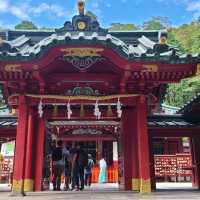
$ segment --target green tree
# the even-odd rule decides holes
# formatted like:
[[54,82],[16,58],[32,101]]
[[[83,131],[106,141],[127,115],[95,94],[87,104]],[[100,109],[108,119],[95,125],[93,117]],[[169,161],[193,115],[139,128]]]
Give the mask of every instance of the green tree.
[[169,28],[170,24],[169,20],[167,19],[169,18],[164,17],[156,16],[158,17],[153,17],[153,18],[143,23],[143,29],[146,30],[160,30],[164,29]]
[[[200,53],[200,18],[188,24],[184,24],[178,27],[176,27],[169,29],[168,39],[168,43],[177,46],[181,51],[185,53],[190,54]],[[165,103],[172,106],[182,106],[195,96],[199,91],[200,93],[200,76],[195,77],[183,80],[178,84],[169,84],[168,89],[166,95]]]
[[16,31],[17,29],[32,30],[37,30],[38,28],[33,22],[29,21],[22,21],[22,22],[16,25],[15,27]]
[[192,98],[200,91],[200,76],[197,76],[192,78],[186,79],[181,81],[181,83],[171,84],[169,84],[166,95],[165,102],[167,104],[173,106],[180,107],[187,103]]
[[56,29],[49,27],[41,27],[40,30],[50,31],[54,31]]
[[109,31],[132,31],[140,29],[139,28],[139,27],[134,24],[126,24],[116,23],[112,23],[109,29]]
[[168,44],[169,44],[177,48],[177,50],[178,48],[180,52],[185,53],[185,49],[183,47],[181,43],[176,37],[177,36],[173,33],[173,29],[169,29],[168,32],[168,36],[167,41],[168,39]]

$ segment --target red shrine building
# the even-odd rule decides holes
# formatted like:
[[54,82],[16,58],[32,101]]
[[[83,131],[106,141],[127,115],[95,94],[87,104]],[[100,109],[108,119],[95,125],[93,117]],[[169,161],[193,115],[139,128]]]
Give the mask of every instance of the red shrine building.
[[[110,162],[118,167],[119,189],[138,191],[142,193],[150,193],[155,187],[155,174],[153,154],[153,139],[159,143],[164,137],[190,137],[198,148],[200,128],[192,122],[186,122],[182,114],[172,116],[154,115],[159,110],[166,91],[166,84],[178,82],[185,78],[197,75],[200,71],[199,56],[181,55],[176,48],[167,44],[167,32],[155,31],[111,32],[102,28],[96,20],[84,14],[84,3],[79,1],[79,14],[73,17],[71,21],[66,21],[63,27],[52,32],[38,31],[12,31],[0,32],[1,37],[0,44],[0,80],[4,97],[10,109],[16,109],[16,117],[9,117],[8,121],[15,123],[14,126],[0,127],[0,137],[13,138],[16,142],[13,175],[12,191],[19,193],[43,190],[43,185],[45,160],[50,138],[61,139],[66,145],[81,141],[97,161],[103,156]],[[200,187],[200,167],[196,166],[193,183]],[[196,157],[200,156],[200,151],[196,148],[193,152]]]

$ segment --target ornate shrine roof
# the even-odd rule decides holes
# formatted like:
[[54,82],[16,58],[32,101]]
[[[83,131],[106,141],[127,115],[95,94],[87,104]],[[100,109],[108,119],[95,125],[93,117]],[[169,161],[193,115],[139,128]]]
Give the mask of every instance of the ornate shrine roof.
[[91,17],[84,14],[84,6],[82,11],[79,10],[79,15],[75,15],[72,19],[72,21],[65,22],[63,27],[54,31],[22,31],[24,30],[16,31],[1,31],[0,36],[2,39],[0,42],[0,60],[15,60],[19,61],[21,60],[26,61],[39,58],[50,48],[65,45],[100,45],[106,48],[110,48],[127,60],[134,61],[146,61],[150,62],[157,61],[165,62],[174,64],[178,64],[196,62],[200,61],[200,55],[181,55],[176,47],[166,44],[167,31],[150,31],[114,32],[109,32],[107,29],[101,28],[99,22]]
[[[166,90],[166,84],[172,82],[179,82],[181,79],[192,76],[200,72],[200,65],[198,66],[200,55],[181,55],[176,47],[166,44],[167,31],[155,31],[109,32],[107,29],[101,28],[98,21],[84,14],[84,12],[79,10],[79,15],[75,15],[72,20],[65,22],[62,28],[51,31],[43,31],[39,30],[35,31],[22,30],[10,31],[12,30],[0,31],[0,79],[4,85],[5,90],[4,95],[8,98],[10,95],[10,106],[15,99],[12,95],[18,93],[44,94],[57,95],[66,95],[66,91],[71,91],[77,87],[83,88],[90,87],[105,95],[109,95],[123,93],[145,94],[148,98],[148,104],[151,110],[163,98]],[[54,104],[56,97],[49,103]]]
[[[190,127],[195,127],[199,125],[200,124],[196,123],[189,122],[181,115],[163,115],[158,114],[154,115],[148,116],[148,127],[162,127],[160,128],[171,127],[183,128]],[[65,121],[53,121],[49,122],[49,125],[54,126],[119,126],[119,122],[111,121]],[[0,128],[9,128],[16,127],[17,123],[17,118],[13,116],[1,116],[0,119]]]
[[[200,55],[180,55],[176,48],[166,44],[159,44],[145,36],[145,33],[141,35],[141,37],[137,38],[137,44],[128,44],[118,38],[114,36],[110,33],[103,34],[100,32],[67,32],[63,35],[59,35],[58,33],[54,33],[33,45],[31,43],[31,38],[24,35],[22,35],[15,39],[10,41],[4,40],[0,45],[0,60],[6,60],[10,59],[15,60],[30,60],[38,58],[42,56],[48,49],[61,45],[101,45],[105,47],[110,48],[126,59],[132,61],[159,61],[171,63],[173,64],[178,63],[185,63],[198,62],[200,59]],[[132,32],[135,33],[137,36],[137,32]],[[159,35],[159,32],[156,33]]]
[[194,127],[198,126],[198,124],[187,121],[182,115],[166,115],[154,114],[156,115],[149,116],[148,119],[148,127],[159,127],[163,128],[172,127],[179,128]]
[[177,112],[184,115],[187,120],[194,122],[200,122],[200,117],[199,113],[200,109],[200,93],[199,93],[195,96],[182,107],[181,106],[180,110]]
[[0,116],[0,128],[16,128],[17,122],[17,118],[13,116],[7,115],[5,116]]

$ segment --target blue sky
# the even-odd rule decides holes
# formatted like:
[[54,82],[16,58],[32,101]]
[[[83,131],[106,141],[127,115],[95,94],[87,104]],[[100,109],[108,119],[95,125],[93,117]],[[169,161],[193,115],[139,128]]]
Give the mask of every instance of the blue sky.
[[[170,21],[174,26],[190,22],[200,16],[200,0],[86,0],[86,9],[94,12],[98,17],[100,22],[103,27],[108,27],[112,22],[131,23],[135,24],[140,25],[145,21],[150,19],[151,17],[156,16],[168,17]],[[76,0],[8,0],[0,0],[0,27],[6,27],[11,28],[22,20],[31,20],[40,27],[44,26],[51,27],[61,27],[66,20],[70,20],[73,15],[77,13],[76,4]]]

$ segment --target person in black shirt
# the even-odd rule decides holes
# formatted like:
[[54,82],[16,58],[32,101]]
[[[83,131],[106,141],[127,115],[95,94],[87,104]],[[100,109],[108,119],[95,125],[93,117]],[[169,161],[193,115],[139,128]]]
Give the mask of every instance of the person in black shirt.
[[63,158],[63,154],[62,141],[58,141],[57,143],[57,147],[52,149],[52,153],[53,169],[53,189],[54,191],[57,190],[59,191],[60,190],[61,182],[61,177],[63,170],[64,165]]
[[71,173],[72,183],[71,187],[73,187],[70,189],[75,190],[79,190],[79,186],[78,171],[78,167],[76,159],[77,161],[77,147],[73,145],[71,152]]
[[77,158],[76,158],[78,173],[78,181],[80,180],[81,187],[78,189],[83,190],[84,188],[84,168],[87,166],[88,162],[88,154],[84,151],[80,145],[79,145],[77,149]]
[[67,190],[71,189],[70,188],[69,185],[71,181],[71,167],[72,169],[71,162],[71,157],[70,148],[68,147],[67,146],[64,150],[64,160],[65,164],[64,165],[65,181],[65,185],[64,189]]

